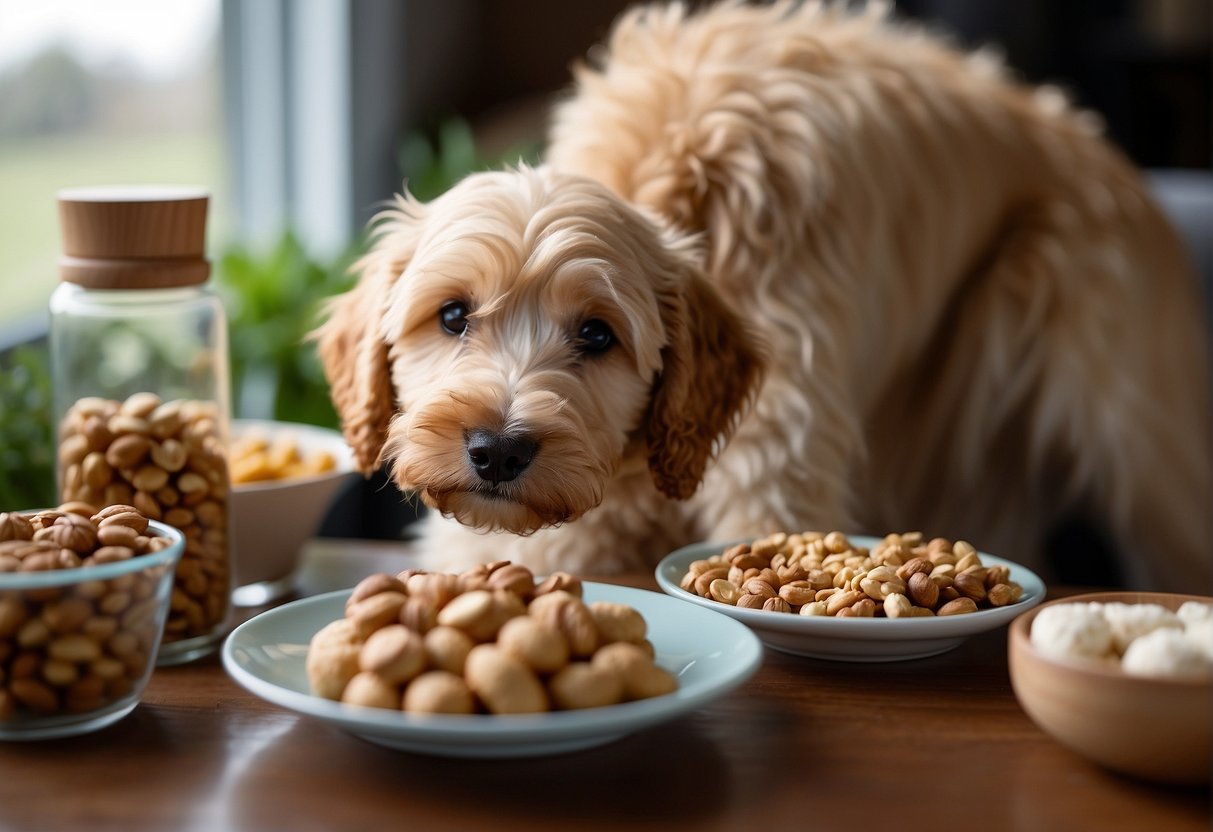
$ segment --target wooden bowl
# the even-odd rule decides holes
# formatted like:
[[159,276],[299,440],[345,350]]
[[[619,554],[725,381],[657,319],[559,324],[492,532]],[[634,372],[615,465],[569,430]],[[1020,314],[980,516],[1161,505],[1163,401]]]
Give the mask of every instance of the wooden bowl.
[[1009,630],[1009,667],[1012,686],[1022,708],[1040,728],[1073,751],[1109,769],[1148,780],[1178,784],[1210,784],[1213,728],[1213,681],[1139,677],[1122,673],[1118,668],[1065,661],[1041,655],[1030,642],[1030,627],[1040,611],[1055,604],[1097,602],[1154,603],[1176,611],[1185,601],[1213,602],[1209,597],[1163,593],[1111,592],[1079,595],[1045,603],[1013,621]]

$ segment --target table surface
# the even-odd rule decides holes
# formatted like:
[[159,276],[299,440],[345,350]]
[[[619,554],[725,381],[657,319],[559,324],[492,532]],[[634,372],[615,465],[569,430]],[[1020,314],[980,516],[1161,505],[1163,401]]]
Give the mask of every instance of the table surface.
[[[230,680],[216,655],[187,666],[157,668],[140,707],[115,725],[80,738],[0,745],[0,829],[233,830],[412,830],[670,829],[745,830],[894,828],[900,830],[1210,830],[1210,791],[1161,787],[1120,777],[1088,763],[1041,733],[1017,705],[1008,679],[1005,628],[970,639],[954,651],[924,660],[879,664],[847,664],[794,657],[767,649],[758,674],[733,693],[675,721],[588,751],[518,761],[434,758],[381,748],[342,730],[265,702]],[[397,555],[381,552],[365,558],[348,556],[344,569],[317,566],[307,591],[338,587],[348,571],[366,575]],[[598,579],[656,590],[650,574]]]

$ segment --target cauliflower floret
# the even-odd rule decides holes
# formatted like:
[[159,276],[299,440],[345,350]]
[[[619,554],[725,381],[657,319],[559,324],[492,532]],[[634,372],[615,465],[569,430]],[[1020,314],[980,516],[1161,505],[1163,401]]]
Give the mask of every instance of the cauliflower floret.
[[1213,659],[1181,631],[1170,628],[1161,628],[1139,637],[1130,644],[1123,657],[1122,668],[1128,674],[1143,676],[1197,678],[1213,678]]
[[1116,602],[1103,604],[1103,615],[1110,625],[1114,649],[1119,654],[1123,654],[1131,642],[1144,635],[1160,628],[1183,629],[1183,623],[1176,613],[1158,604],[1130,604]]
[[1069,603],[1047,607],[1039,612],[1032,625],[1030,635],[1031,643],[1043,654],[1062,659],[1082,658],[1093,659],[1102,659],[1112,652],[1112,636],[1111,629],[1102,612],[1102,604]]
[[1177,611],[1177,617],[1183,622],[1185,626],[1189,626],[1194,623],[1205,621],[1213,621],[1213,604],[1194,601],[1188,601],[1181,605]]

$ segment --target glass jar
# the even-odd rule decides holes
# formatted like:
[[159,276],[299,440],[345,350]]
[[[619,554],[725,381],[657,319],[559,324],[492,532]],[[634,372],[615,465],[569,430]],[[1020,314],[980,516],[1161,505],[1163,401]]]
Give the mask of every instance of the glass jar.
[[[206,284],[210,269],[203,252],[208,194],[198,190],[128,188],[120,189],[74,189],[59,193],[59,205],[64,254],[60,261],[61,283],[50,300],[50,349],[58,443],[57,483],[61,502],[81,501],[97,508],[124,503],[183,532],[187,545],[176,570],[172,602],[157,658],[159,664],[178,664],[212,652],[226,632],[230,601],[228,430],[230,421],[227,328],[222,303]],[[120,598],[113,602],[119,616]]]

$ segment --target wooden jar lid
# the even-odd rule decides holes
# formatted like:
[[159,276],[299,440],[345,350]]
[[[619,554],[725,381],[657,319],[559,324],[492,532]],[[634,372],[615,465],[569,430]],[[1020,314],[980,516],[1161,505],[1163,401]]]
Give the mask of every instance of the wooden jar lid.
[[181,287],[204,283],[210,275],[210,265],[205,256],[205,230],[209,193],[198,188],[147,186],[66,189],[57,194],[63,253],[59,262],[61,280],[94,289],[147,289]]

